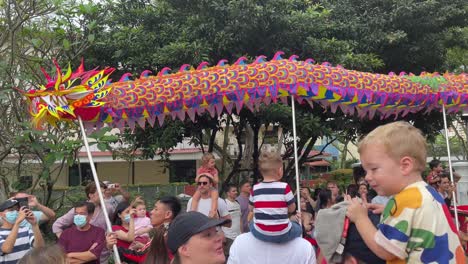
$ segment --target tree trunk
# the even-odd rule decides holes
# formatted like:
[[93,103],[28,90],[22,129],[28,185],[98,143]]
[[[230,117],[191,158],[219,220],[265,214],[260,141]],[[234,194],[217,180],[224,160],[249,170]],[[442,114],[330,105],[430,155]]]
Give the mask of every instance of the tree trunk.
[[245,128],[244,147],[243,156],[241,162],[241,167],[244,168],[252,168],[253,146],[254,142],[253,141],[253,135],[254,133],[252,128],[250,124],[246,123]]
[[237,125],[233,125],[235,135],[238,147],[238,152],[236,160],[235,160],[230,173],[222,185],[221,192],[220,190],[220,195],[221,195],[226,191],[227,187],[227,185],[231,182],[234,175],[238,174],[238,173],[240,169],[243,156],[242,134],[246,125],[246,123],[241,116],[241,119]]
[[348,149],[349,140],[347,139],[344,144],[343,149],[341,153],[341,159],[340,164],[341,162],[340,167],[342,169],[344,169],[346,164],[345,165],[347,157]]
[[226,124],[224,130],[224,134],[222,150],[222,160],[220,176],[220,181],[223,181],[226,175],[225,176],[226,165],[228,157],[229,154],[227,150],[229,143],[230,126],[231,122],[231,117],[229,114],[227,117]]
[[258,145],[260,125],[255,123],[252,127],[253,135],[253,151],[252,155],[253,167],[253,177],[254,175],[253,183],[255,184],[257,183],[260,176],[261,176],[259,171],[258,164],[260,150]]
[[208,148],[208,152],[213,152],[213,150],[215,142],[216,136],[218,129],[219,128],[215,127],[211,129],[210,138],[209,137]]

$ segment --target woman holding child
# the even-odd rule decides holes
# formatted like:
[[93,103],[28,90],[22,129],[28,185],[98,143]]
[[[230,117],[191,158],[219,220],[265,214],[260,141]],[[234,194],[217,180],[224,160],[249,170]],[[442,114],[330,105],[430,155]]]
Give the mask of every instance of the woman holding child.
[[134,217],[136,210],[130,206],[128,202],[125,201],[120,203],[116,207],[115,212],[113,218],[113,224],[112,229],[115,234],[117,238],[117,246],[120,248],[129,248],[131,244],[135,238],[135,234]]
[[[152,211],[150,219],[151,223],[154,228],[155,233],[152,239],[145,244],[137,241],[133,242],[128,248],[118,248],[123,262],[129,263],[168,264],[173,257],[167,249],[165,244],[166,242],[167,232],[169,225],[172,221],[181,211],[181,203],[176,197],[170,196],[163,197],[156,202]],[[109,235],[107,237],[107,245],[109,249],[118,242],[115,236]]]

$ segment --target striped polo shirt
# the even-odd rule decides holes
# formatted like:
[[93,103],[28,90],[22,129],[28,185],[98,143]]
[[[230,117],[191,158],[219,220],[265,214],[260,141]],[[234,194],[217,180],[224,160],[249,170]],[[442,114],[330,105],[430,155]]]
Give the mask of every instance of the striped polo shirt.
[[[16,240],[12,252],[8,254],[4,254],[0,249],[0,264],[13,264],[18,262],[28,251],[32,249],[34,238],[33,231],[27,226],[25,227],[20,227],[18,231],[17,239]],[[0,228],[0,248],[2,247],[9,234],[11,233],[11,229]]]
[[296,201],[288,183],[281,182],[261,182],[253,186],[249,201],[254,208],[254,226],[257,231],[265,235],[271,236],[282,235],[286,233],[290,230],[291,226],[288,216],[288,206]]

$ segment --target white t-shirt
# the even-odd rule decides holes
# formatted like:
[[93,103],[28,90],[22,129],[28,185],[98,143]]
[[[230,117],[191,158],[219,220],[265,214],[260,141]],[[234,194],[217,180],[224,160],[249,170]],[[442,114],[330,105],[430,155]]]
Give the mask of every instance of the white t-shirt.
[[117,196],[112,196],[109,198],[105,198],[104,196],[104,200],[107,205],[108,208],[109,206],[112,210],[112,214],[114,213],[116,208],[120,202],[124,201],[124,197],[121,195],[115,195]]
[[260,263],[279,264],[291,263],[298,264],[316,264],[316,258],[314,250],[309,242],[302,238],[296,238],[288,242],[279,244],[265,242],[257,239],[250,233],[244,233],[237,237],[234,241],[230,249],[228,264],[256,264]]
[[222,227],[222,229],[226,237],[229,238],[233,240],[238,236],[241,234],[240,226],[241,222],[241,210],[240,205],[237,201],[231,202],[230,200],[226,199],[225,200],[227,207],[228,211],[231,216],[232,223],[230,228],[226,227]]
[[[201,198],[198,205],[197,211],[208,216],[211,209],[211,201],[212,201],[211,197],[206,199]],[[229,214],[226,203],[223,199],[219,198],[218,199],[218,210],[220,217],[224,217],[228,215],[230,215]],[[188,201],[187,208],[187,213],[191,208],[192,198]]]

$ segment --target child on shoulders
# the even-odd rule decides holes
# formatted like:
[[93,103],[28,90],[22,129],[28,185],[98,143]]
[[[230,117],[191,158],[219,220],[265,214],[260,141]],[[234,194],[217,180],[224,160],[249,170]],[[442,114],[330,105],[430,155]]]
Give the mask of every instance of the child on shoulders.
[[253,209],[253,220],[250,224],[250,231],[257,239],[268,242],[279,243],[284,243],[294,239],[302,235],[302,228],[297,222],[289,220],[288,215],[296,210],[295,199],[290,187],[286,182],[279,182],[283,176],[283,163],[280,154],[276,152],[262,152],[259,159],[259,170],[263,177],[263,181],[253,186],[249,200],[251,212]]
[[420,130],[405,122],[394,122],[377,128],[368,134],[358,145],[362,165],[367,173],[365,178],[370,185],[379,195],[392,197],[384,209],[381,221],[377,228],[369,221],[367,204],[362,204],[356,199],[347,198],[351,203],[347,210],[347,217],[356,224],[357,229],[368,247],[377,255],[389,263],[465,263],[465,256],[458,237],[456,227],[442,197],[436,190],[424,182],[421,175],[425,168],[426,154],[426,141]]
[[[217,189],[219,180],[217,168],[216,170],[215,165],[215,156],[211,153],[205,153],[202,158],[202,166],[197,170],[197,174],[195,182],[198,182],[199,175],[204,175],[211,176],[213,183],[211,190],[211,200],[212,202],[210,212],[208,216],[212,218],[216,218],[218,216],[217,211],[218,210],[217,206],[217,202],[219,197],[219,193]],[[199,190],[197,190],[192,198],[191,211],[196,211],[198,207],[199,202],[201,198],[201,194]]]

